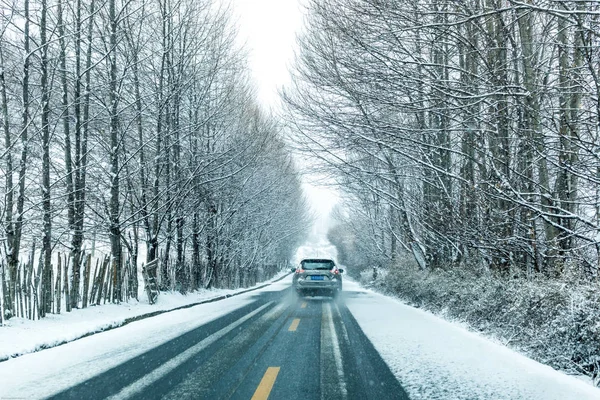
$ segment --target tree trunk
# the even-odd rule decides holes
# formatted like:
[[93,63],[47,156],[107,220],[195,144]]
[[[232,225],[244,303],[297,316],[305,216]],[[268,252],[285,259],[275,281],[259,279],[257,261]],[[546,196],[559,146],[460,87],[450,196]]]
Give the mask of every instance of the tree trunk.
[[16,219],[14,225],[14,233],[12,237],[12,241],[8,243],[8,252],[9,290],[11,301],[8,312],[9,317],[14,315],[14,302],[16,298],[16,282],[23,223],[24,219],[23,215],[25,196],[25,177],[27,170],[27,161],[29,146],[28,130],[30,122],[29,117],[29,93],[30,45],[30,36],[29,31],[30,27],[29,0],[24,0],[24,16],[25,20],[24,29],[24,47],[25,57],[23,67],[22,94],[23,103],[22,114],[22,121],[20,134],[21,152],[19,166],[19,171],[18,192],[16,210]]
[[110,42],[110,52],[108,56],[110,64],[109,90],[110,140],[111,145],[110,158],[111,183],[110,188],[110,231],[111,253],[113,260],[113,295],[111,300],[114,302],[122,302],[122,249],[121,245],[120,206],[120,171],[119,162],[120,142],[118,132],[118,117],[117,76],[117,20],[115,6],[115,0],[109,0]]
[[[533,26],[531,10],[517,9],[519,32],[521,41],[523,72],[522,81],[527,93],[525,100],[523,135],[526,145],[538,154],[543,155],[547,154],[544,138],[540,131],[540,105],[539,92],[537,88],[538,76],[536,69],[537,60],[533,44]],[[546,213],[555,213],[554,206],[549,189],[549,177],[546,157],[539,156],[534,166],[532,156],[530,160],[532,164],[527,168],[535,169],[537,166],[537,175],[536,190],[542,210]],[[549,221],[544,221],[543,224],[547,249],[544,262],[549,263],[555,259],[551,256],[554,252],[555,241],[557,234],[556,229]]]
[[49,117],[50,112],[49,103],[48,72],[48,44],[46,34],[47,6],[47,0],[42,0],[40,30],[42,56],[41,57],[41,70],[42,132],[42,198],[43,220],[43,230],[42,249],[44,262],[41,283],[41,288],[42,292],[40,304],[40,314],[42,317],[51,312],[52,296],[51,298],[52,281],[52,272],[51,257],[52,247],[51,230],[52,226],[51,203],[50,170],[50,140]]
[[194,290],[198,289],[202,287],[202,273],[200,262],[200,242],[198,230],[199,230],[198,223],[198,212],[194,212],[192,231],[192,258],[190,290]]
[[[5,166],[6,170],[5,181],[5,214],[4,227],[6,234],[6,241],[10,249],[14,240],[14,235],[13,210],[14,205],[13,201],[14,197],[13,170],[12,140],[10,130],[8,108],[8,101],[5,74],[4,52],[0,45],[0,93],[2,104],[1,108],[2,118],[2,127],[5,143]],[[2,274],[3,307],[0,310],[0,324],[3,323],[4,315],[9,315],[13,314],[12,307],[11,290],[9,290],[10,284],[10,280],[7,285],[5,269],[6,265],[1,262]]]

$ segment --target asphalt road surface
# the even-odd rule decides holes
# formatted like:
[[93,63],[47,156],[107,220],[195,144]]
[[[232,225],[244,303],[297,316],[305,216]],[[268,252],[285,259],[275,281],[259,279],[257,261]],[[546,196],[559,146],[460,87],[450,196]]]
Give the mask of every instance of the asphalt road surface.
[[253,303],[178,337],[97,376],[52,397],[56,399],[237,399],[378,399],[409,399],[404,390],[364,334],[344,304],[344,299],[354,292],[344,292],[335,300],[323,297],[299,298],[289,289],[279,292],[257,293]]

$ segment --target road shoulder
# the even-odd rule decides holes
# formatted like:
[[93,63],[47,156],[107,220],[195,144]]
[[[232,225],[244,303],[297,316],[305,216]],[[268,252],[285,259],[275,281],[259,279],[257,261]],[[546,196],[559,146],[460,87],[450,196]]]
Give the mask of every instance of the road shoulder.
[[346,280],[344,297],[346,305],[365,334],[407,391],[411,399],[446,399],[451,393],[452,399],[533,399],[580,400],[600,398],[600,390],[587,383],[562,373],[528,358],[500,344],[468,330],[464,327],[445,320],[425,311],[407,305],[396,299],[363,288],[355,282]]

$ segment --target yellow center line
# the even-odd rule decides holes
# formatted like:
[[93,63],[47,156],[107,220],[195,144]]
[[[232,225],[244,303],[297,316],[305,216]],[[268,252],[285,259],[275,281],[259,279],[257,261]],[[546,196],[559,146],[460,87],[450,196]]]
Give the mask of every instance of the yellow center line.
[[269,396],[274,384],[278,374],[280,370],[280,367],[269,367],[266,371],[253,396],[250,400],[267,400]]
[[300,320],[301,319],[297,318],[293,320],[288,330],[288,331],[292,331],[292,332],[297,330]]
[[307,307],[307,303],[305,302],[303,302],[301,306],[301,308],[306,308]]

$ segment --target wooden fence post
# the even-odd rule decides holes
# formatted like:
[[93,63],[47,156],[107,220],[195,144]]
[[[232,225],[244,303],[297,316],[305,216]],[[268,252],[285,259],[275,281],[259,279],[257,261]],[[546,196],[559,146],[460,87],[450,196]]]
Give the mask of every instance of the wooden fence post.
[[65,257],[63,269],[64,267],[63,274],[63,288],[65,303],[65,308],[66,312],[70,312],[71,310],[69,299],[70,299],[70,291],[69,287],[68,270],[68,262],[66,258]]
[[61,287],[62,272],[60,258],[59,256],[58,261],[57,273],[55,285],[56,306],[56,310],[57,314],[61,314],[61,295],[62,285]]
[[97,285],[99,273],[100,273],[101,265],[99,268],[99,259],[96,259],[96,261],[93,275],[92,286],[90,295],[89,300],[90,304],[95,304],[95,302],[97,290],[98,285]]
[[7,289],[5,278],[5,265],[0,260],[0,289],[2,292],[2,296],[0,296],[0,326],[4,326],[4,318],[5,308]]
[[88,304],[88,300],[89,282],[90,278],[91,260],[91,254],[88,254],[85,260],[84,273],[83,295],[82,302],[82,308],[86,308]]
[[103,288],[105,287],[104,282],[104,278],[106,271],[108,268],[108,263],[109,261],[107,257],[105,257],[102,263],[100,268],[100,272],[98,276],[97,285],[97,290],[96,288],[97,294],[96,303],[98,306],[101,302],[103,293],[105,289]]
[[159,294],[158,283],[158,268],[159,264],[157,258],[146,265],[142,267],[142,272],[144,280],[144,284],[145,290],[149,300],[149,304],[154,304],[157,299]]
[[22,263],[19,263],[17,267],[16,284],[16,288],[15,292],[16,296],[15,306],[16,316],[19,317],[19,316],[24,317],[22,299],[23,294],[22,283],[21,284],[22,279],[21,275]]

